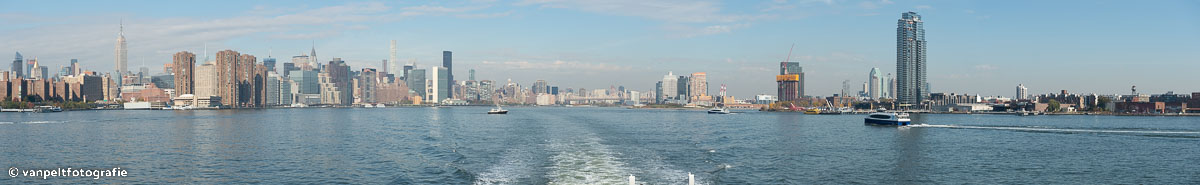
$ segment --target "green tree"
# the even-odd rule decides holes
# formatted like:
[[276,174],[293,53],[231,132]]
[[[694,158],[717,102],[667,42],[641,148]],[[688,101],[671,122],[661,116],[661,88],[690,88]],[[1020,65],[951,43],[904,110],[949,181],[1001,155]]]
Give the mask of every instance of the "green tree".
[[1094,106],[1094,110],[1101,111],[1111,111],[1109,110],[1105,110],[1105,106],[1109,103],[1112,102],[1112,99],[1108,97],[1100,97],[1097,99],[1097,103],[1095,107]]
[[1057,100],[1053,100],[1053,99],[1049,101],[1048,106],[1046,110],[1049,112],[1057,112],[1060,108],[1060,104]]

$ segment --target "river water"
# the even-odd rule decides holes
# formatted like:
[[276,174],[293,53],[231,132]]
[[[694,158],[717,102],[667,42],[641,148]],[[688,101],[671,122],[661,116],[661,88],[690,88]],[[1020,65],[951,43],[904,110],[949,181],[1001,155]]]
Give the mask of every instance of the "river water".
[[1193,184],[1200,184],[1200,117],[951,115],[947,114],[914,115],[915,127],[863,126],[863,115],[811,115],[749,111],[726,115],[710,115],[698,110],[641,110],[610,108],[514,107],[508,115],[487,115],[488,107],[295,109],[173,111],[73,111],[58,113],[0,113],[0,167],[26,169],[84,168],[101,169],[119,167],[128,171],[127,177],[0,177],[0,184],[36,183],[273,184],[627,184],[629,175],[636,176],[639,184],[686,184],[688,172],[694,174],[697,184]]

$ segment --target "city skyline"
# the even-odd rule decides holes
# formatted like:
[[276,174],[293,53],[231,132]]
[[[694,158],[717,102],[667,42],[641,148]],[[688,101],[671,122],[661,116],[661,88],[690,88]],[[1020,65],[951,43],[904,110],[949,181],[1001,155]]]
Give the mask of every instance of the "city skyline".
[[[743,3],[706,1],[661,2],[585,1],[503,1],[414,4],[374,2],[258,2],[230,10],[213,11],[217,3],[206,3],[191,11],[158,10],[177,3],[147,1],[131,7],[118,7],[100,2],[78,2],[67,5],[44,5],[40,2],[8,3],[0,20],[11,27],[0,28],[0,41],[12,44],[0,46],[4,51],[19,52],[27,59],[37,58],[40,65],[56,69],[77,58],[87,70],[110,72],[115,58],[132,57],[146,61],[133,66],[153,68],[172,62],[172,53],[187,51],[210,57],[216,53],[202,51],[205,42],[216,51],[230,49],[257,56],[276,50],[281,58],[306,52],[314,41],[321,53],[320,63],[339,57],[356,70],[364,67],[384,70],[377,61],[390,58],[389,40],[400,40],[394,68],[416,59],[419,68],[437,67],[438,51],[458,51],[457,72],[480,68],[479,79],[512,79],[523,84],[543,79],[556,86],[587,88],[621,85],[642,91],[652,91],[656,76],[671,71],[682,73],[707,72],[710,84],[729,84],[730,94],[742,98],[758,94],[776,94],[769,74],[777,63],[786,60],[785,46],[796,43],[797,49],[790,61],[799,62],[805,70],[805,95],[826,96],[839,92],[842,80],[863,83],[862,72],[878,66],[883,71],[895,71],[894,19],[902,12],[915,11],[930,21],[929,76],[932,92],[1011,96],[1013,84],[1029,84],[1029,94],[1055,93],[1062,88],[1076,93],[1125,94],[1129,85],[1137,85],[1146,93],[1200,91],[1200,87],[1176,85],[1167,79],[1184,79],[1189,71],[1200,66],[1195,52],[1199,38],[1195,2],[1175,1],[1133,3],[1093,2],[1047,2],[1028,8],[990,2],[917,3],[882,1],[834,1],[802,3],[772,1]],[[120,57],[113,55],[114,36],[128,37],[128,56]],[[1082,7],[1063,16],[1055,10],[1069,5]],[[1105,12],[1128,12],[1114,16]]]

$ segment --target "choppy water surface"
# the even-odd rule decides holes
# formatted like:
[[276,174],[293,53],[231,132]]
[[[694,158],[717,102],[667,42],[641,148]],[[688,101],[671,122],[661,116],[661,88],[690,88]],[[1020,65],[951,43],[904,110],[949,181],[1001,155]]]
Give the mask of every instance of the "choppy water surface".
[[1037,116],[1025,117],[1006,115],[916,115],[914,121],[922,125],[907,127],[863,126],[862,115],[809,115],[752,111],[727,115],[710,115],[696,110],[636,110],[613,108],[540,108],[512,107],[510,115],[486,115],[487,107],[456,107],[448,108],[291,109],[198,111],[83,111],[56,113],[0,113],[0,166],[33,169],[121,167],[128,170],[131,176],[94,179],[81,177],[19,178],[0,177],[0,184],[29,183],[138,183],[161,184],[194,183],[212,184],[247,183],[286,184],[626,184],[630,174],[645,184],[686,184],[688,173],[694,173],[698,184],[895,184],[1200,184],[1200,117]]

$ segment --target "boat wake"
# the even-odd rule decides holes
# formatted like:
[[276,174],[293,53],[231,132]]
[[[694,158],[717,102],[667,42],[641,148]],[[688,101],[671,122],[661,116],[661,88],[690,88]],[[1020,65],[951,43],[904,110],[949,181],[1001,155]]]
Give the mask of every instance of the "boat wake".
[[531,153],[532,148],[528,147],[524,147],[519,149],[511,149],[505,152],[498,164],[485,172],[477,176],[474,184],[478,185],[493,184],[520,184],[524,181],[528,181],[532,176],[524,172],[530,172],[534,171],[534,164],[539,159]]
[[1200,138],[1200,131],[1184,131],[1162,130],[1140,129],[1096,129],[1090,128],[1086,129],[1074,128],[1059,128],[1035,126],[980,126],[958,125],[917,124],[907,126],[905,127],[928,128],[941,128],[964,129],[977,129],[1002,130],[1032,132],[1055,133],[1087,133],[1110,134],[1142,135],[1147,136],[1179,137],[1196,138]]
[[625,163],[621,162],[609,148],[600,143],[600,139],[596,137],[586,137],[575,140],[552,140],[548,148],[554,152],[554,156],[550,157],[552,164],[551,171],[547,176],[550,180],[550,184],[623,184],[628,183],[627,178],[629,174]]
[[[22,124],[47,124],[62,123],[66,123],[69,121],[28,121],[26,122],[19,122]],[[13,123],[11,122],[5,122],[11,124]],[[0,124],[2,124],[1,122]]]

